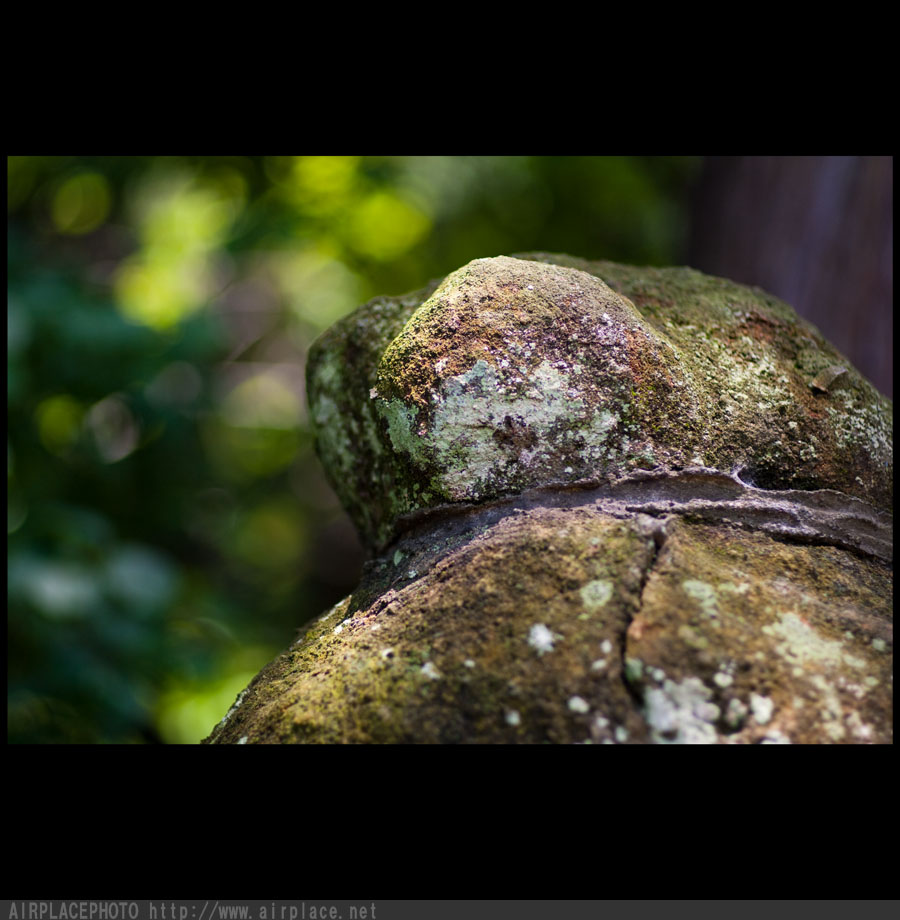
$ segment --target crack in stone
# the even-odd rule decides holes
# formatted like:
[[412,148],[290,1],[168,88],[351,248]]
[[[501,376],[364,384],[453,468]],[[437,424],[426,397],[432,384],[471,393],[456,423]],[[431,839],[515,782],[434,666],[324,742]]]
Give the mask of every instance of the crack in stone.
[[669,536],[667,526],[671,518],[657,519],[639,513],[637,520],[638,525],[645,535],[652,537],[654,546],[652,553],[644,568],[638,592],[638,600],[632,613],[626,609],[628,620],[622,633],[620,660],[622,680],[627,693],[638,707],[639,714],[643,717],[644,698],[639,689],[628,679],[627,656],[628,628],[643,608],[645,589],[654,570]]
[[503,517],[538,507],[577,508],[592,506],[597,510],[620,518],[631,518],[638,512],[656,517],[678,514],[705,523],[726,523],[767,533],[779,540],[837,547],[892,563],[892,514],[880,510],[862,500],[834,490],[761,490],[741,480],[739,470],[728,472],[700,467],[677,471],[638,471],[614,480],[553,483],[484,504],[448,504],[404,517],[397,521],[394,543],[438,527],[452,531],[497,522]]

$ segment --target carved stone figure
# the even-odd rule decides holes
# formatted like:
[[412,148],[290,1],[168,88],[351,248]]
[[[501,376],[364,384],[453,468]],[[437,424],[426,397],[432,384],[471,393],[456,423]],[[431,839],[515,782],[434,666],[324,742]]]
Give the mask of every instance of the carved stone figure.
[[409,296],[376,298],[337,324],[315,344],[308,365],[309,396],[322,463],[372,554],[358,589],[308,627],[293,645],[259,674],[212,733],[210,743],[303,742],[883,743],[892,741],[892,405],[790,307],[763,292],[684,268],[650,269],[536,253],[478,260]]

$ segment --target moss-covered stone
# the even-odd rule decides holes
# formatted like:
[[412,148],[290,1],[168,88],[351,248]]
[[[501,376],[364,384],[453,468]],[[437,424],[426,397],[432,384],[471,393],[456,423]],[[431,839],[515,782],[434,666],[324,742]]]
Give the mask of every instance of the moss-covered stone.
[[[644,739],[647,730],[622,677],[622,646],[627,625],[639,602],[642,580],[655,550],[653,539],[636,524],[586,512],[543,509],[523,515],[513,513],[481,534],[462,535],[458,546],[423,549],[371,573],[363,590],[319,620],[300,641],[266,669],[249,688],[241,704],[212,740],[355,742],[460,742],[567,741],[610,737],[621,727],[634,739]],[[575,698],[591,702],[586,713],[569,705]],[[600,714],[608,723],[597,728]]]
[[727,525],[710,526],[673,518],[664,523],[639,514],[624,521],[591,506],[568,508],[508,508],[494,521],[474,514],[467,528],[446,535],[440,526],[405,541],[402,559],[386,556],[371,565],[360,589],[325,615],[257,677],[210,739],[216,743],[365,742],[837,743],[892,741],[892,583],[890,567],[830,546],[788,545],[770,536]]
[[604,481],[635,469],[740,468],[744,479],[763,488],[835,489],[889,509],[892,501],[892,405],[787,305],[760,291],[684,268],[646,269],[540,253],[476,260],[414,296],[373,300],[322,337],[310,355],[309,390],[322,459],[342,500],[370,545],[386,546],[403,515],[446,504],[480,502],[540,484]]
[[[642,665],[632,684],[641,695],[652,741],[699,741],[824,743],[837,742],[890,742],[892,738],[892,624],[892,573],[888,567],[829,546],[788,546],[765,535],[727,527],[678,523],[672,528],[646,584],[641,607],[627,629],[625,656]],[[700,710],[685,703],[685,695],[700,705]]]
[[759,291],[686,269],[643,269],[539,253],[516,258],[479,259],[415,295],[373,300],[326,334],[313,349],[308,372],[311,404],[325,469],[374,554],[356,591],[313,624],[243,692],[208,740],[215,743],[309,742],[883,743],[892,741],[892,406],[788,306]]

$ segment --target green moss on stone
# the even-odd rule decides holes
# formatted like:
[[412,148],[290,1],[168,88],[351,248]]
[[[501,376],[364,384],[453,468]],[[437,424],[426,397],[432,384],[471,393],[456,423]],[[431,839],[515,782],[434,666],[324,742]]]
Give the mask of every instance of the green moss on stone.
[[[343,503],[378,556],[353,594],[322,616],[244,691],[209,738],[214,742],[519,742],[686,743],[889,742],[892,737],[892,570],[887,563],[833,546],[787,543],[811,535],[800,529],[763,533],[749,509],[740,522],[668,513],[665,501],[646,515],[619,505],[571,501],[573,484],[585,489],[643,467],[667,472],[694,465],[733,471],[760,488],[836,490],[888,509],[892,498],[892,406],[787,305],[760,291],[684,268],[649,269],[533,252],[517,258],[479,259],[411,296],[374,299],[324,335],[309,355],[308,388],[320,455]],[[822,513],[859,504],[825,491],[812,499]],[[552,484],[559,508],[533,491],[515,501],[471,506]],[[683,480],[723,488],[724,476],[694,471]],[[416,524],[409,515],[427,508],[440,513]]]
[[[309,388],[320,453],[337,491],[368,542],[380,547],[392,537],[397,517],[440,504],[484,501],[544,483],[610,478],[630,470],[704,465],[725,470],[741,467],[747,480],[763,488],[834,488],[887,508],[892,501],[892,406],[789,306],[761,291],[685,268],[649,269],[535,253],[516,258],[478,259],[415,295],[371,301],[328,333],[310,353]],[[836,365],[847,369],[822,390],[809,383]]]

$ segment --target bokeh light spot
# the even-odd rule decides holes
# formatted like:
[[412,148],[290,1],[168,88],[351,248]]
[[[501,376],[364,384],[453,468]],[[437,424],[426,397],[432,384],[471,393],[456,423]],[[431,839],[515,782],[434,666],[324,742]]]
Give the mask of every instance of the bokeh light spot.
[[119,546],[107,561],[105,575],[106,588],[109,594],[140,615],[146,614],[165,609],[173,598],[178,580],[176,571],[171,562],[162,555],[149,547],[136,544],[125,544]]
[[278,251],[269,256],[268,264],[291,310],[317,331],[322,331],[356,307],[367,295],[365,282],[334,254],[334,249],[321,242],[316,246],[311,246],[294,251]]
[[301,517],[295,509],[283,504],[266,503],[242,515],[236,526],[231,550],[236,557],[248,565],[268,572],[286,567],[297,561],[306,544],[306,535]]
[[348,243],[357,253],[381,261],[389,261],[405,253],[428,234],[432,225],[429,217],[399,196],[389,191],[379,191],[368,196],[354,211],[350,220],[348,235]]
[[310,215],[323,216],[333,213],[345,207],[357,182],[360,156],[303,156],[295,158],[291,170],[290,197],[299,208]]
[[225,399],[221,409],[223,418],[230,424],[237,427],[285,429],[297,428],[302,418],[302,409],[299,395],[274,373],[263,373],[252,377],[235,387]]
[[44,447],[50,452],[63,457],[78,438],[84,413],[82,405],[73,397],[66,395],[58,395],[44,400],[38,405],[35,414],[39,438]]
[[11,566],[10,581],[20,583],[29,600],[43,615],[52,620],[65,620],[82,618],[95,611],[100,600],[98,588],[92,574],[82,566],[72,562],[40,559],[17,560],[17,565]]
[[206,288],[203,263],[183,262],[172,262],[158,259],[150,260],[139,258],[125,262],[116,279],[116,292],[121,312],[130,319],[161,331],[172,328],[200,307]]
[[201,430],[207,458],[221,476],[232,482],[240,482],[273,475],[289,467],[295,458],[302,442],[298,429],[278,429],[241,427],[229,425],[216,418],[211,418],[202,425]]
[[136,196],[139,232],[143,245],[139,252],[123,262],[114,282],[120,311],[132,320],[162,331],[170,329],[203,306],[213,291],[212,255],[221,247],[233,222],[245,205],[246,188],[235,180],[216,184],[198,184],[182,177],[171,176],[150,181]]
[[52,202],[51,214],[54,225],[59,232],[64,234],[79,235],[91,232],[99,227],[107,218],[111,209],[112,197],[107,180],[100,173],[84,172],[69,178],[57,190]]
[[105,463],[114,463],[123,459],[133,452],[137,446],[139,437],[139,426],[127,404],[120,397],[113,395],[95,404],[87,414],[86,423],[93,435],[99,454]]
[[183,256],[212,249],[221,241],[234,216],[234,204],[225,196],[212,189],[193,187],[188,187],[157,199],[147,208],[142,221],[141,234],[147,248],[153,250],[158,255],[164,253],[174,256]]

